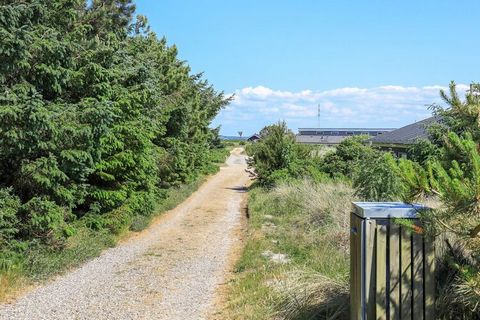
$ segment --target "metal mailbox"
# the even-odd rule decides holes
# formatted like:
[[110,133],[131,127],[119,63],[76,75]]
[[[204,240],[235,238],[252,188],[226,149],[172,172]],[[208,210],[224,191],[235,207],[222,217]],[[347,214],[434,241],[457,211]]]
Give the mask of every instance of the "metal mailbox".
[[[424,319],[429,320],[434,318],[434,300],[435,294],[434,267],[434,253],[433,242],[428,240],[422,235],[417,216],[418,211],[426,207],[396,202],[371,203],[367,202],[353,203],[353,209],[351,214],[350,257],[351,320],[387,319],[391,320],[400,319]],[[397,219],[410,219],[417,227],[413,228],[393,222]]]

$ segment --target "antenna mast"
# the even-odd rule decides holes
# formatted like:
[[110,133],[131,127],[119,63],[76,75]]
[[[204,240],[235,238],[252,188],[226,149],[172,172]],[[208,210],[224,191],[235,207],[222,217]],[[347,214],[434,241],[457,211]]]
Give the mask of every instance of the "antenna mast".
[[320,109],[321,111],[320,106],[320,104],[318,104],[318,108],[317,117],[318,122],[317,124],[318,126],[316,127],[320,128],[320,123],[321,125],[320,120]]

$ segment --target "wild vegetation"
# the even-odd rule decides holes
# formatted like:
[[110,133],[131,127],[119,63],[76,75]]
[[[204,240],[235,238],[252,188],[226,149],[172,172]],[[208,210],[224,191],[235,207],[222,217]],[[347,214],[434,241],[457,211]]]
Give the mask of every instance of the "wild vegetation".
[[323,319],[329,318],[346,319],[348,312],[349,237],[348,230],[350,203],[353,198],[353,189],[343,182],[330,182],[318,183],[305,178],[286,182],[280,182],[270,189],[256,187],[249,193],[249,233],[244,252],[236,267],[237,277],[233,280],[226,319]]
[[480,86],[473,83],[464,100],[460,99],[456,89],[455,83],[451,83],[449,93],[441,91],[441,96],[448,107],[433,106],[434,112],[441,120],[439,124],[430,128],[432,139],[436,145],[435,156],[419,165],[409,160],[404,161],[406,167],[415,167],[415,170],[403,171],[402,180],[406,182],[406,199],[415,199],[423,195],[434,195],[438,197],[441,204],[439,208],[425,213],[422,218],[425,226],[430,234],[440,239],[437,243],[441,251],[439,257],[439,293],[438,303],[439,316],[446,319],[480,319],[480,204],[479,200],[480,180],[480,126],[478,120],[480,116]]
[[[283,123],[266,127],[261,133],[262,140],[248,148],[252,166],[256,168],[259,178],[251,192],[249,206],[251,219],[249,240],[244,254],[238,266],[239,275],[231,288],[237,297],[230,302],[234,309],[240,308],[248,319],[256,319],[258,313],[268,319],[278,316],[289,319],[342,319],[347,317],[348,285],[348,250],[347,221],[351,200],[423,202],[434,205],[432,209],[419,214],[428,237],[436,237],[437,255],[437,317],[443,319],[480,319],[480,206],[479,202],[480,178],[480,86],[474,84],[463,102],[458,96],[454,82],[448,94],[442,91],[441,95],[448,107],[432,106],[437,123],[428,128],[430,139],[417,141],[408,151],[408,159],[396,159],[391,154],[376,150],[367,145],[363,136],[344,140],[335,150],[324,153],[313,147],[296,145],[292,134]],[[275,263],[265,251],[285,254],[291,260],[283,264]],[[241,308],[243,304],[256,306],[253,308]]]
[[320,159],[315,150],[308,146],[295,143],[295,136],[287,127],[286,122],[279,122],[278,124],[267,126],[260,131],[261,142],[248,145],[246,150],[248,154],[252,156],[250,163],[255,169],[258,176],[258,184],[265,186],[271,186],[280,181],[286,181],[307,176],[314,180],[321,180],[325,175],[318,170],[318,162]]
[[145,16],[135,16],[135,7],[131,0],[87,0],[19,1],[3,0],[0,7],[0,191],[0,279],[2,291],[16,279],[25,275],[33,277],[56,272],[99,253],[101,249],[114,243],[117,236],[128,230],[138,230],[145,227],[153,213],[168,202],[168,198],[184,185],[195,185],[201,176],[216,170],[216,162],[226,157],[218,136],[218,129],[210,129],[209,124],[218,111],[230,101],[217,91],[199,74],[192,74],[188,65],[177,57],[177,49],[150,31]]
[[[341,319],[347,317],[348,311],[349,236],[348,227],[350,204],[354,197],[354,191],[348,178],[320,170],[328,165],[322,160],[330,156],[317,147],[296,144],[293,133],[287,129],[285,122],[265,127],[260,133],[261,141],[246,147],[259,178],[252,188],[249,195],[249,234],[245,250],[236,269],[237,275],[231,286],[231,292],[227,310],[227,317],[238,319],[267,319],[280,318],[291,319],[334,318]],[[364,147],[360,140],[348,141],[343,145],[345,157],[353,157]],[[335,166],[334,159],[329,164]]]

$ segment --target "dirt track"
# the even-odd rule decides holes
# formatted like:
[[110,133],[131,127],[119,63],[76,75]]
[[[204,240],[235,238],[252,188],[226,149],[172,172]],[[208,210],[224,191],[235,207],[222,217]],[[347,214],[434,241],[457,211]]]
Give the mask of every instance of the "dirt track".
[[242,217],[242,203],[245,198],[245,188],[250,181],[245,171],[245,158],[241,153],[243,149],[235,149],[224,167],[181,205],[165,214],[149,228],[116,247],[106,251],[99,257],[42,287],[37,288],[10,305],[0,305],[0,319],[7,319],[207,319],[215,310],[216,294],[221,284],[225,281],[239,242]]

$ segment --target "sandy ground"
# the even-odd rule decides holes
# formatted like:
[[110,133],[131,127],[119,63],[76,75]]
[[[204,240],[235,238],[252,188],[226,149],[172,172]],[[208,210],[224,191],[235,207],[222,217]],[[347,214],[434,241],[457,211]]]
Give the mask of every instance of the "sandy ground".
[[14,303],[0,305],[0,319],[206,319],[214,316],[221,303],[222,284],[227,280],[234,259],[240,248],[242,221],[244,213],[245,189],[251,181],[245,171],[246,165],[241,148],[234,149],[225,166],[214,176],[209,179],[195,193],[179,206],[163,215],[148,229],[132,237],[115,248],[107,250],[99,257],[41,287],[35,289],[18,299]]

